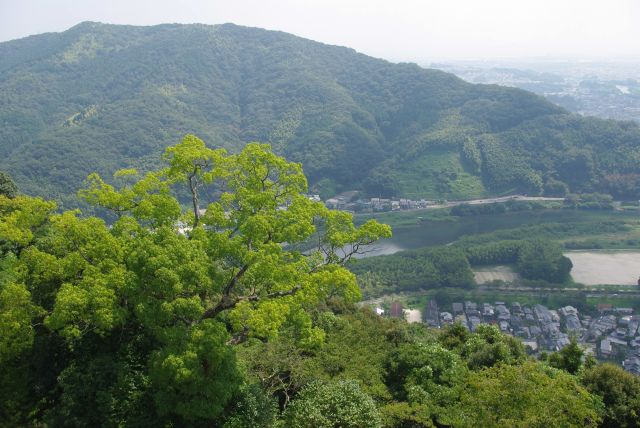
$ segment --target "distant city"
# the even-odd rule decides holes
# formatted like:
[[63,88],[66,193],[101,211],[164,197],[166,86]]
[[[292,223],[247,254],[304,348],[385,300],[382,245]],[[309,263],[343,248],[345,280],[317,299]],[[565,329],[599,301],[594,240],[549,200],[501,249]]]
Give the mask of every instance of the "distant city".
[[450,305],[439,306],[436,300],[432,299],[427,304],[423,311],[407,309],[398,301],[392,302],[388,313],[379,306],[374,309],[378,315],[405,318],[410,322],[422,322],[437,329],[458,322],[470,331],[475,331],[479,324],[496,324],[503,333],[520,338],[531,353],[552,352],[559,351],[570,343],[570,338],[575,337],[587,354],[592,355],[600,359],[620,362],[627,371],[640,376],[640,316],[634,315],[632,308],[616,307],[606,304],[598,305],[597,314],[593,316],[582,314],[573,306],[566,306],[556,309],[550,309],[540,304],[531,306],[514,302],[510,304],[500,301],[480,304],[472,301],[454,302]]
[[450,72],[471,83],[492,84],[515,87],[534,92],[573,112],[588,116],[595,116],[607,119],[628,120],[640,121],[640,64],[635,62],[571,61],[532,60],[514,61],[459,61],[448,63],[433,63],[428,66]]

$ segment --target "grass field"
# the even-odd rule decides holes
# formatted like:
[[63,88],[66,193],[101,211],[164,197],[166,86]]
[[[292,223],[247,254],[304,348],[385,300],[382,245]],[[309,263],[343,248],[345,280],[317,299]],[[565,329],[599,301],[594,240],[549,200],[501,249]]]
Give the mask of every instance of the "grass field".
[[517,281],[520,277],[518,273],[508,266],[484,266],[482,267],[474,268],[473,270],[475,282],[480,285],[483,284],[498,280],[503,281],[507,283]]

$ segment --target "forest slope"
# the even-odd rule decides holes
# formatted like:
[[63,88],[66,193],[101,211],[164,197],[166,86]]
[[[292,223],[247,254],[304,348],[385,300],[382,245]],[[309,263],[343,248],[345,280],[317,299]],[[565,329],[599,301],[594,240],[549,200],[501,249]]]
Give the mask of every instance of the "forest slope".
[[466,83],[453,75],[408,64],[394,64],[360,54],[351,49],[321,44],[284,33],[231,25],[161,25],[150,27],[119,26],[85,22],[61,33],[42,34],[0,44],[0,170],[8,170],[24,192],[58,198],[72,205],[77,184],[93,170],[104,174],[129,165],[145,170],[158,165],[154,154],[191,132],[201,136],[211,146],[223,146],[235,151],[252,140],[271,143],[276,152],[302,164],[314,190],[327,195],[343,189],[361,189],[372,195],[392,195],[419,198],[463,198],[514,191],[555,194],[566,191],[603,191],[622,196],[637,196],[640,167],[640,130],[639,125],[575,116],[531,93],[516,89]]

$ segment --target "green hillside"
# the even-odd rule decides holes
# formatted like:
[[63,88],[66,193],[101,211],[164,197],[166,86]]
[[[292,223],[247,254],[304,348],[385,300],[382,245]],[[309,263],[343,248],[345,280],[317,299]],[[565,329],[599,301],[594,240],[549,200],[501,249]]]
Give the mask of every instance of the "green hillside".
[[575,192],[602,191],[625,197],[636,197],[640,186],[640,129],[638,125],[575,116],[527,91],[488,85],[472,85],[444,72],[424,69],[412,64],[394,64],[357,53],[352,49],[330,46],[282,33],[232,25],[162,25],[150,27],[117,26],[86,22],[61,33],[49,33],[0,44],[0,169],[9,172],[24,192],[53,197],[73,206],[77,185],[93,170],[105,175],[121,167],[134,166],[144,170],[158,165],[155,154],[187,133],[199,134],[210,146],[223,146],[235,151],[250,141],[270,142],[278,153],[301,163],[315,191],[361,189],[372,195],[460,198],[514,191],[551,194],[565,191],[565,183]]

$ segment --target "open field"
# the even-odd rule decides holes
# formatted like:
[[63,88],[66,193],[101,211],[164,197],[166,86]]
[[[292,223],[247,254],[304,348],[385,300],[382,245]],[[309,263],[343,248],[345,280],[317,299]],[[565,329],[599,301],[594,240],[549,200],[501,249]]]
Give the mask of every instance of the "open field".
[[407,322],[412,323],[420,323],[422,322],[422,318],[421,311],[417,309],[405,309],[404,311],[404,315]]
[[517,280],[520,278],[517,272],[516,272],[509,266],[488,266],[475,268],[473,270],[475,282],[478,284],[484,284],[492,281],[499,280],[506,282],[512,282]]
[[636,285],[640,274],[640,252],[636,251],[572,251],[565,254],[573,262],[573,268],[571,274],[574,281],[590,286],[595,285],[607,284],[622,285]]

